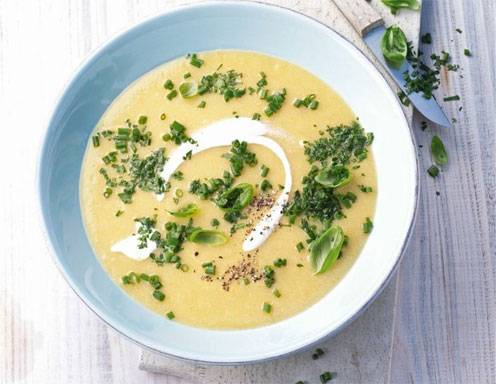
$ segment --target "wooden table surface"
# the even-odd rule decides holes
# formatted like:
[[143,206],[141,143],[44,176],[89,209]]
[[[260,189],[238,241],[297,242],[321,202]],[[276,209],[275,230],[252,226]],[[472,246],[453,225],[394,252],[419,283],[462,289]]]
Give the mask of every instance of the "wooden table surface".
[[[448,115],[457,119],[452,130],[430,127],[425,132],[420,129],[420,118],[416,115],[414,127],[421,167],[421,194],[417,226],[399,270],[386,292],[394,292],[394,300],[385,307],[380,298],[368,312],[378,308],[392,318],[392,327],[372,331],[388,332],[391,340],[386,351],[380,355],[366,349],[357,351],[348,363],[356,372],[353,382],[368,382],[367,370],[384,368],[377,361],[385,362],[384,383],[496,383],[496,40],[496,4],[491,0],[423,0],[422,31],[432,33],[433,43],[425,52],[447,50],[463,68],[457,75],[444,76],[439,96],[460,94],[462,101],[443,105]],[[31,1],[0,0],[0,108],[2,120],[2,148],[0,152],[0,308],[0,383],[164,383],[187,383],[175,378],[147,373],[136,369],[141,349],[108,327],[80,302],[61,277],[50,259],[48,249],[39,227],[35,177],[38,151],[48,115],[62,87],[86,55],[116,32],[167,7],[167,0],[75,0]],[[428,147],[433,133],[442,135],[450,156],[450,165],[435,181],[424,172],[431,164]],[[474,56],[470,58],[463,56],[463,48],[470,48]],[[337,384],[351,381],[338,376]]]

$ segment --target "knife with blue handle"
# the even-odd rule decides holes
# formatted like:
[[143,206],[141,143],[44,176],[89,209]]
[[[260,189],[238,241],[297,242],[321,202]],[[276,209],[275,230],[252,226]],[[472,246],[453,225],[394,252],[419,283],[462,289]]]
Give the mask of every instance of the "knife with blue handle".
[[365,43],[398,85],[408,96],[408,98],[418,111],[426,118],[435,123],[445,127],[451,127],[451,124],[440,107],[436,100],[432,96],[429,100],[419,93],[408,93],[403,75],[406,71],[413,72],[413,68],[406,62],[398,69],[389,66],[384,58],[381,47],[381,40],[386,30],[382,17],[364,0],[333,0],[336,5],[348,20],[354,28],[361,36]]

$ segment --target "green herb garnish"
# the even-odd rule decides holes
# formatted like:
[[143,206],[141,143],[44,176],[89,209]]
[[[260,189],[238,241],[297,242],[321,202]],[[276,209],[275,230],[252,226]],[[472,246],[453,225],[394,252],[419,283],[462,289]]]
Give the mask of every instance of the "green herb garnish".
[[273,264],[275,264],[273,265],[279,268],[287,265],[287,259],[277,258],[279,259],[274,260]]
[[192,81],[188,82],[182,82],[179,86],[178,88],[180,93],[183,98],[190,98],[195,96],[198,94],[198,90],[196,82]]
[[170,311],[166,314],[166,315],[169,320],[171,320],[175,318],[175,316],[174,312]]
[[199,68],[204,64],[204,60],[200,59],[197,55],[198,54],[194,53],[189,55],[186,57],[190,58],[190,63],[191,65],[196,67]]
[[237,98],[241,97],[246,93],[246,89],[240,87],[242,74],[233,70],[231,70],[224,73],[215,71],[217,72],[203,76],[198,87],[198,94],[202,95],[208,93],[217,93],[221,94],[226,102],[227,102],[233,98]]
[[[329,371],[325,371],[327,372],[322,373],[319,377],[322,384],[324,384],[332,380],[332,375]],[[386,0],[382,0],[384,1]]]
[[271,288],[272,286],[275,282],[275,272],[273,268],[270,266],[268,265],[263,268],[263,272],[262,274],[264,281],[264,285],[265,283],[266,287]]
[[344,234],[342,228],[338,226],[333,226],[326,230],[316,239],[310,244],[310,254],[309,256],[310,262],[316,274],[322,273],[328,270],[337,259],[341,251],[344,240]]
[[248,143],[244,141],[234,140],[231,145],[230,152],[222,156],[230,161],[231,171],[234,176],[240,176],[245,164],[251,166],[251,167],[255,166],[258,162],[256,158],[256,154],[248,150]]
[[434,135],[431,142],[431,153],[435,163],[439,166],[447,165],[448,161],[448,155],[446,151],[445,147],[442,141],[439,136],[435,135]]
[[173,90],[169,92],[166,96],[168,100],[171,100],[175,98],[178,94],[177,90]]
[[198,229],[189,234],[188,240],[195,243],[216,246],[223,245],[228,241],[228,237],[223,233],[219,231],[213,230]]
[[389,7],[391,11],[391,13],[396,14],[399,9],[403,8],[405,9],[418,10],[420,9],[420,5],[418,1],[419,0],[382,0],[382,3]]
[[309,109],[314,110],[318,107],[319,103],[316,99],[316,95],[314,94],[309,94],[311,95],[307,95],[304,99],[297,98],[293,100],[293,105],[297,108],[303,106]]
[[198,104],[197,108],[201,108],[201,109],[205,108],[206,104],[206,101],[202,100],[204,101],[202,101]]
[[408,47],[407,46],[407,40],[405,35],[401,28],[397,26],[392,26],[387,28],[385,32],[381,41],[381,46],[382,52],[388,64],[395,68],[400,68],[405,61],[407,54]]
[[212,263],[214,262],[207,262],[202,264],[202,268],[204,269],[204,273],[208,275],[215,275],[216,270],[216,266]]
[[253,199],[254,195],[254,188],[251,184],[245,183],[241,183],[231,188],[225,192],[217,199],[216,204],[221,208],[229,212],[236,212],[240,211],[248,205],[250,204]]
[[182,218],[186,217],[190,217],[197,214],[199,212],[199,208],[196,204],[192,203],[190,203],[176,211],[168,211],[169,213],[170,214],[176,217],[180,217]]
[[281,294],[279,290],[278,289],[274,289],[272,293],[273,293],[274,296],[278,298],[281,297]]
[[264,164],[262,164],[262,166],[260,168],[260,174],[262,177],[266,177],[268,174],[270,170],[271,169]]
[[348,184],[352,180],[352,175],[348,168],[342,165],[332,165],[321,169],[315,177],[315,181],[322,185],[326,187],[335,188]]
[[272,185],[267,179],[265,179],[261,182],[260,187],[260,189],[264,192],[268,191],[268,190],[272,189],[273,186]]
[[452,96],[444,97],[443,101],[444,100],[446,102],[452,101],[456,101],[460,100],[460,96],[459,95],[456,95]]
[[164,88],[168,90],[172,90],[174,87],[174,83],[169,79],[163,84]]
[[285,100],[286,94],[286,89],[281,90],[273,92],[271,95],[264,95],[264,97],[263,97],[268,103],[267,107],[264,109],[264,113],[268,116],[270,117],[271,116],[281,108]]
[[369,234],[372,232],[373,226],[373,222],[369,219],[371,218],[367,217],[363,225],[363,231],[365,234]]
[[170,125],[170,133],[163,136],[163,141],[173,141],[177,145],[188,142],[192,144],[196,144],[196,141],[186,135],[186,127],[177,121],[173,121]]
[[265,313],[270,314],[272,311],[272,305],[266,302],[264,302],[262,308],[262,309]]
[[436,178],[439,174],[440,173],[439,168],[434,165],[433,165],[427,169],[427,172],[431,177]]

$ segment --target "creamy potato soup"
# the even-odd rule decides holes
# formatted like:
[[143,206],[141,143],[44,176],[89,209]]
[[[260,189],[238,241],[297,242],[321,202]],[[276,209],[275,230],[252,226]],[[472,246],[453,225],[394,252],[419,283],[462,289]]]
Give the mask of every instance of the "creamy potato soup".
[[373,226],[373,217],[376,198],[376,177],[370,145],[373,139],[342,99],[326,84],[302,68],[279,59],[251,52],[235,51],[214,51],[189,55],[158,67],[140,78],[119,95],[101,118],[90,139],[82,167],[81,186],[81,205],[88,236],[96,254],[111,277],[127,294],[168,321],[176,321],[198,327],[218,329],[235,329],[255,327],[276,322],[297,314],[318,301],[340,281],[356,260]]

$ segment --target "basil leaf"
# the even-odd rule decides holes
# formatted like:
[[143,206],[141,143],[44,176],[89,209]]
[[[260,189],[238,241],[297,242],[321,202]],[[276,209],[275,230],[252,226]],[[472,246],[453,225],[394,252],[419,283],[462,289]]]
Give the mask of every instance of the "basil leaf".
[[405,35],[403,31],[397,26],[392,26],[387,29],[382,38],[381,42],[381,46],[382,52],[388,64],[395,68],[400,68],[406,58],[407,54],[407,40]]
[[170,214],[176,217],[190,217],[194,215],[199,212],[199,208],[196,204],[192,203],[190,203],[176,211],[168,211],[169,213]]
[[315,181],[320,184],[326,187],[335,188],[342,186],[350,182],[352,178],[352,175],[348,168],[342,165],[332,165],[322,169],[315,177]]
[[223,245],[228,241],[228,237],[223,233],[219,231],[213,230],[198,229],[189,234],[188,240],[199,244],[203,244],[215,246]]
[[250,204],[253,199],[254,195],[254,187],[250,184],[246,183],[242,183],[233,187],[222,194],[216,202],[219,207],[230,212],[240,211],[248,205]]
[[395,14],[397,13],[398,9],[404,8],[405,9],[418,10],[420,9],[420,5],[418,1],[419,0],[382,0],[383,4],[390,8],[392,13]]
[[316,274],[322,273],[328,270],[337,259],[340,253],[345,237],[342,228],[338,226],[332,226],[321,234],[319,237],[310,244],[310,251],[309,260]]
[[439,136],[435,135],[434,135],[432,139],[431,146],[431,151],[433,159],[436,164],[440,166],[444,165],[448,163],[448,155],[446,151],[445,147]]
[[190,98],[195,96],[198,94],[198,90],[197,86],[195,82],[182,82],[179,86],[178,88],[180,93],[183,98]]

